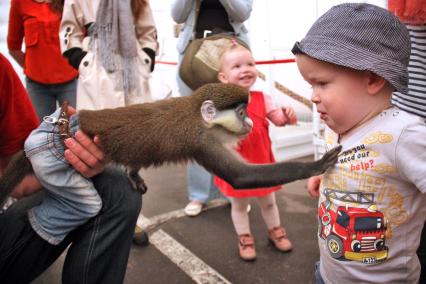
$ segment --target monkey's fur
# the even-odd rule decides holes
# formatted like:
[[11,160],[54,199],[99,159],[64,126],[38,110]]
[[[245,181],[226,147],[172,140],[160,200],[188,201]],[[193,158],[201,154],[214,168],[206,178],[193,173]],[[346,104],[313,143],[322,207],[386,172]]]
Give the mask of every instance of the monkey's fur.
[[[99,136],[104,154],[112,161],[125,166],[131,169],[129,178],[134,179],[137,172],[142,168],[147,168],[151,166],[159,166],[167,162],[174,163],[185,162],[194,160],[211,172],[230,183],[235,188],[250,188],[274,186],[320,174],[336,162],[339,148],[330,151],[319,161],[303,163],[299,162],[286,162],[258,165],[248,164],[238,157],[224,144],[229,144],[230,140],[237,141],[245,136],[251,129],[251,125],[246,124],[245,106],[248,102],[248,91],[235,85],[217,84],[208,84],[194,92],[191,96],[175,98],[148,103],[113,109],[107,109],[94,111],[84,110],[78,112],[80,129],[90,137]],[[30,162],[22,151],[14,156],[0,181],[0,204],[2,204],[13,189],[24,177],[33,171]],[[230,109],[234,109],[239,105],[244,104],[243,112],[239,113],[241,128],[238,132],[229,130],[221,125],[207,122],[203,119],[200,110],[203,102],[210,100],[219,112]],[[137,186],[144,187],[143,180],[135,181]]]

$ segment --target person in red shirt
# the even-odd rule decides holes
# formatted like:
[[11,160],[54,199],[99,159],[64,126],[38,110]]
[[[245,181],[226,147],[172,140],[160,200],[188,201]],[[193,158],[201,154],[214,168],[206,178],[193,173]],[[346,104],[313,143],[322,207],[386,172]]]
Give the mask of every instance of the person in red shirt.
[[[11,195],[19,200],[7,208],[0,208],[0,283],[29,283],[45,270],[68,248],[62,274],[62,283],[122,283],[125,275],[134,229],[141,206],[141,195],[132,189],[125,173],[121,170],[105,167],[104,155],[96,143],[81,132],[77,132],[75,139],[71,138],[66,140],[65,157],[72,166],[84,176],[92,179],[99,194],[102,198],[103,206],[99,214],[73,231],[59,245],[52,245],[39,236],[28,220],[27,210],[41,203],[50,214],[57,214],[43,202],[43,191],[35,176],[27,176]],[[0,121],[0,177],[13,155],[23,148],[24,141],[31,131],[38,126],[38,119],[27,94],[18,76],[8,60],[0,53]]]
[[[11,55],[24,70],[26,77],[26,86],[32,102],[35,107],[39,119],[54,112],[57,107],[57,103],[62,104],[63,100],[68,100],[71,106],[76,106],[76,89],[78,72],[74,69],[62,55],[60,50],[59,31],[61,20],[63,1],[59,0],[12,0],[10,8],[9,21],[7,40],[8,48]],[[25,45],[25,53],[22,49],[23,42]]]

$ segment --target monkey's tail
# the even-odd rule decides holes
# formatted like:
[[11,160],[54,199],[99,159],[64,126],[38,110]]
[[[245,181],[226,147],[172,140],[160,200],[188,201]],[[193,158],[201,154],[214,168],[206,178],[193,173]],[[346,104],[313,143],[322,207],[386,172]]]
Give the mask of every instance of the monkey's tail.
[[16,153],[12,158],[5,170],[4,174],[0,177],[0,208],[4,203],[6,199],[17,185],[24,179],[24,177],[33,172],[32,166],[29,160],[25,155],[24,151],[22,150]]

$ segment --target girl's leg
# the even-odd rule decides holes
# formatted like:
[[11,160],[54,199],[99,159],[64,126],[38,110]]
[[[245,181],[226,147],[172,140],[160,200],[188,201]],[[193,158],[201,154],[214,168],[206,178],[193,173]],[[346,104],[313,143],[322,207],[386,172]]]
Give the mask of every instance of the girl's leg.
[[260,206],[262,215],[268,229],[268,238],[274,245],[277,250],[284,252],[290,251],[292,249],[292,245],[290,241],[287,237],[285,229],[280,225],[280,218],[274,192],[265,196],[257,198],[258,202]]
[[275,194],[276,193],[272,193],[265,196],[259,197],[258,196],[257,201],[260,207],[262,216],[264,220],[268,230],[272,230],[272,229],[280,226],[280,218],[278,208],[276,203]]
[[249,198],[231,198],[231,217],[236,231],[239,238],[239,252],[240,256],[243,260],[250,261],[254,260],[256,257],[256,255],[254,243],[254,239],[250,232],[249,219],[247,209]]
[[249,202],[249,198],[231,198],[231,216],[235,230],[238,235],[250,234],[249,217],[247,211],[247,207]]

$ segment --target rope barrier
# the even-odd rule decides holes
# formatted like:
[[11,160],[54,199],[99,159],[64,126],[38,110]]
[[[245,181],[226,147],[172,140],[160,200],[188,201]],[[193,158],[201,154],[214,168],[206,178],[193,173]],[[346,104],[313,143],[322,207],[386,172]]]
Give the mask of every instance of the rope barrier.
[[[313,105],[312,102],[308,99],[300,95],[289,89],[280,83],[276,81],[274,83],[274,87],[278,90],[284,94],[297,101],[304,105],[311,110]],[[296,62],[294,58],[290,59],[271,60],[263,61],[255,61],[256,65],[282,64],[288,63],[292,63]],[[175,65],[177,65],[177,62],[160,61],[156,61],[156,64]],[[266,77],[263,73],[258,70],[258,77],[264,81],[266,81]]]
[[[255,61],[256,65],[264,65],[277,64],[294,63],[295,61],[295,59],[282,59],[278,60],[274,60],[260,61]],[[156,64],[174,65],[177,65],[177,62],[160,61],[156,61]]]
[[[289,89],[280,83],[276,81],[274,83],[274,87],[281,92],[286,95],[295,100],[299,102],[307,107],[312,111],[312,106],[313,106],[312,102],[308,99],[300,95]],[[258,70],[258,77],[264,81],[266,81],[266,76],[262,72]]]

